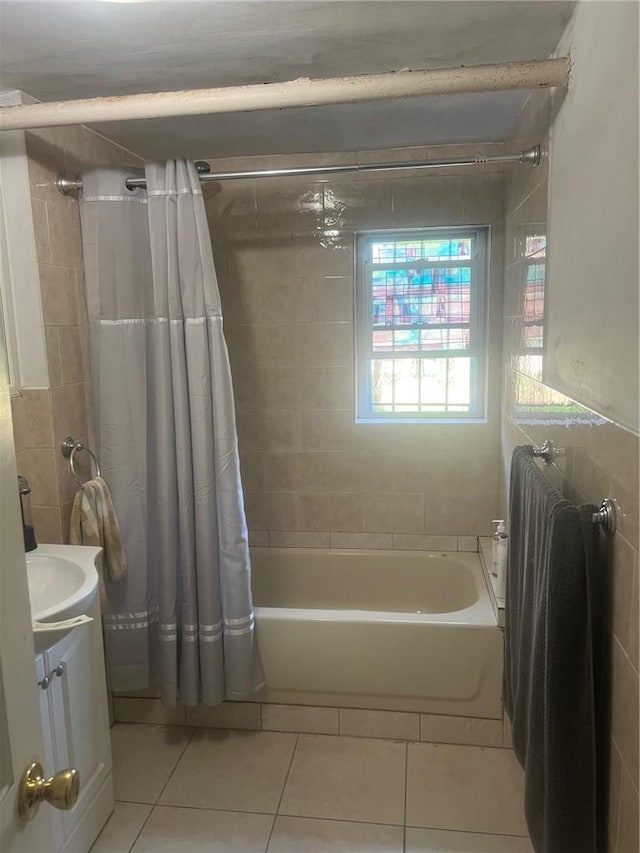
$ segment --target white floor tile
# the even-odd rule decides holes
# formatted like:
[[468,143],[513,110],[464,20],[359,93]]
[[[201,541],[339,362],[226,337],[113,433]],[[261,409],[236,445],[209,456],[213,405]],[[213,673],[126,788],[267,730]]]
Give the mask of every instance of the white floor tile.
[[510,835],[494,835],[442,830],[407,828],[405,853],[533,853],[533,849],[528,838]]
[[153,811],[131,853],[226,853],[264,853],[274,819],[269,815],[157,806]]
[[405,745],[390,741],[356,738],[300,735],[279,812],[291,816],[324,818],[397,824],[403,824],[405,777]]
[[141,803],[155,803],[182,753],[193,731],[185,727],[154,726],[130,724],[115,724],[111,731],[113,767],[114,796],[116,800]]
[[114,811],[91,848],[91,853],[129,853],[153,806],[147,804],[116,802]]
[[403,828],[398,826],[388,826],[340,821],[278,816],[268,848],[269,853],[403,853]]
[[165,805],[237,810],[274,814],[276,810],[282,791],[296,740],[295,734],[264,732],[219,731],[207,729],[197,730],[162,795],[160,802]]
[[407,809],[406,822],[408,826],[448,829],[490,834],[527,835],[523,809],[523,792],[524,774],[515,756],[510,750],[480,747],[442,744],[411,743],[408,748],[407,793]]

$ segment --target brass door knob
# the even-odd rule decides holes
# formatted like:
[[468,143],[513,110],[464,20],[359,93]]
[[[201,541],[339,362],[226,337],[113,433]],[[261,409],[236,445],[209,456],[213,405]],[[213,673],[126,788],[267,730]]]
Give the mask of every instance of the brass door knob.
[[45,779],[42,765],[36,762],[27,768],[22,778],[18,796],[18,808],[20,816],[25,820],[31,819],[36,813],[41,802],[45,801],[54,807],[61,810],[70,810],[76,803],[78,798],[80,781],[78,771],[73,768],[63,770],[57,773],[49,779]]

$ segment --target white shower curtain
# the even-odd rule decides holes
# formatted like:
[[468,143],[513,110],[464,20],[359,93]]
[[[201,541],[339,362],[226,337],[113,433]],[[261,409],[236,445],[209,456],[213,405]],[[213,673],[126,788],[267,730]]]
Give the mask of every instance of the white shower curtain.
[[127,579],[107,585],[107,603],[103,617],[110,688],[117,691],[160,685],[163,702],[214,705],[225,699],[245,698],[261,686],[263,677],[255,638],[247,531],[240,476],[231,375],[222,325],[221,306],[200,183],[193,163],[179,160],[146,165],[147,189],[127,190],[125,180],[133,171],[98,168],[83,175],[81,209],[90,329],[91,379],[95,442],[120,520],[129,569]]

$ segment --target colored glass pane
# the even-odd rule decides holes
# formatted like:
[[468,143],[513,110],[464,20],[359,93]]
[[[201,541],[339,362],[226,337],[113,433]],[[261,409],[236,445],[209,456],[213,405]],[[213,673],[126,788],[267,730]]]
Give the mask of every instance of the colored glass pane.
[[395,263],[409,263],[415,260],[432,262],[440,260],[448,261],[471,258],[472,242],[470,238],[462,238],[460,239],[409,240],[372,242],[371,247],[371,259],[374,264]]

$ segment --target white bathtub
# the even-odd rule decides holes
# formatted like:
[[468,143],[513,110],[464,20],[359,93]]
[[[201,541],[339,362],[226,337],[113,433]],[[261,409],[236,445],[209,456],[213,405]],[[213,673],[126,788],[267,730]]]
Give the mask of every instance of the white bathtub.
[[258,639],[268,684],[255,699],[270,702],[413,711],[500,719],[503,654],[501,630],[497,627],[478,554],[407,551],[374,551],[271,548],[252,548],[253,584]]

